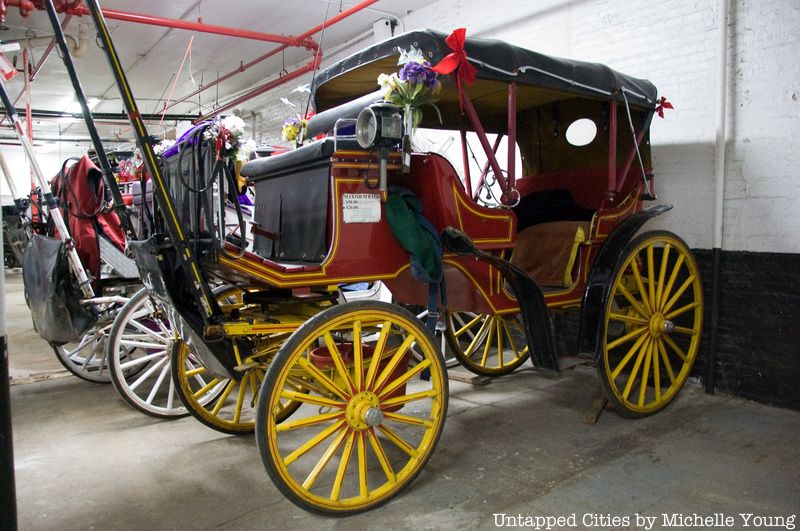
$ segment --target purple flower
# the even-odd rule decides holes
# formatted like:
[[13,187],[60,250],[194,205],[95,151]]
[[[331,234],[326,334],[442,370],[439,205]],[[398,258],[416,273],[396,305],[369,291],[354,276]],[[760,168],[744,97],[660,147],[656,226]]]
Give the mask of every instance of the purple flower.
[[427,61],[420,63],[411,61],[403,65],[397,76],[403,81],[411,83],[423,83],[426,88],[433,89],[439,83],[438,79],[438,74],[431,69],[431,64]]

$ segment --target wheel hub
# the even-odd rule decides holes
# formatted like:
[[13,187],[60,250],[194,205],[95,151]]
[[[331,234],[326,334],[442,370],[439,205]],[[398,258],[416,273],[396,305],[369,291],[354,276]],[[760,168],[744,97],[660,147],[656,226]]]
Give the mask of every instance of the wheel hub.
[[673,321],[665,319],[663,315],[660,312],[653,315],[650,320],[649,326],[649,330],[652,336],[656,338],[660,336],[663,333],[671,334],[675,329],[675,324]]
[[377,395],[369,391],[365,391],[357,394],[350,399],[346,408],[346,418],[349,425],[354,429],[362,431],[382,423],[384,419],[383,413],[380,408],[380,402]]

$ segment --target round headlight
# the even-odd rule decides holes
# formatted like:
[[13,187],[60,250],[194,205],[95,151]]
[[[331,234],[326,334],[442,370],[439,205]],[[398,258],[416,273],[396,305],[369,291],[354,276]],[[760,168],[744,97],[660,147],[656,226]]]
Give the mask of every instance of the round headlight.
[[356,128],[356,138],[359,146],[365,149],[372,147],[376,139],[377,133],[377,118],[372,108],[368,107],[362,110],[357,117]]

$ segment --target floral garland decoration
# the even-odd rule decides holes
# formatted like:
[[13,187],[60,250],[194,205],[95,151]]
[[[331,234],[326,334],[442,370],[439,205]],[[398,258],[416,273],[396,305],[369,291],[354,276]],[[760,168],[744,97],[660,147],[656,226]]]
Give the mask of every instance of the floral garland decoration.
[[252,139],[244,140],[245,124],[243,120],[237,116],[227,116],[223,118],[214,120],[204,133],[204,139],[208,140],[212,139],[216,141],[217,159],[228,158],[235,160],[247,160],[250,154],[255,148],[255,143]]
[[164,154],[168,150],[174,146],[177,140],[167,139],[163,139],[157,144],[153,147],[153,151],[156,156],[160,156]]
[[441,83],[438,78],[438,73],[432,70],[431,63],[425,59],[424,53],[418,47],[413,47],[408,50],[400,50],[400,58],[397,65],[402,65],[398,72],[389,75],[381,74],[378,78],[378,82],[383,92],[384,101],[403,107],[408,111],[413,111],[413,126],[417,127],[422,121],[422,113],[420,106],[429,105],[434,107],[441,123],[441,114],[435,104],[436,99],[441,89]]

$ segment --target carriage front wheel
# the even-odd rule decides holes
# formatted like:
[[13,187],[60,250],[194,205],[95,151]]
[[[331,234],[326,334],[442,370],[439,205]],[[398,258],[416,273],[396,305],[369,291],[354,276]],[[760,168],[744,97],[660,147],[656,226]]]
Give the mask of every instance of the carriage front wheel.
[[[448,389],[445,367],[432,335],[414,315],[402,308],[384,302],[360,301],[332,307],[319,313],[296,330],[282,347],[269,369],[260,393],[256,422],[256,435],[261,458],[268,473],[279,489],[295,504],[313,512],[330,515],[347,515],[367,510],[383,504],[401,491],[418,475],[430,457],[439,439],[446,417]],[[285,400],[297,401],[301,405],[291,418],[281,423],[274,406]]]
[[693,366],[699,347],[703,315],[703,294],[698,266],[688,246],[677,236],[667,231],[651,231],[640,235],[628,244],[613,278],[610,293],[604,314],[602,350],[597,370],[609,400],[624,417],[641,417],[658,412],[671,402],[684,384]]
[[447,341],[454,355],[463,366],[474,373],[483,376],[495,377],[511,373],[525,362],[529,357],[529,350],[523,324],[518,314],[508,315],[478,314],[470,312],[447,312],[446,317],[447,328],[445,333]]

